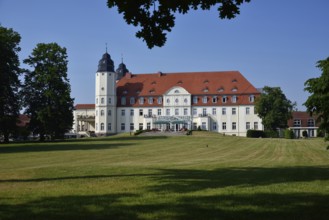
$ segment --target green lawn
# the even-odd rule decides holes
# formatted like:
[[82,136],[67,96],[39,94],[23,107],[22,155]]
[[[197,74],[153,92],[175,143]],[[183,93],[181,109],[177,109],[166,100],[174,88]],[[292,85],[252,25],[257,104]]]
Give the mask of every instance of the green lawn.
[[277,139],[253,139],[223,136],[211,133],[195,132],[193,136],[171,137],[150,137],[122,135],[105,138],[71,140],[65,142],[16,144],[0,145],[0,219],[143,219],[328,219],[329,213],[329,153],[322,139],[293,140]]

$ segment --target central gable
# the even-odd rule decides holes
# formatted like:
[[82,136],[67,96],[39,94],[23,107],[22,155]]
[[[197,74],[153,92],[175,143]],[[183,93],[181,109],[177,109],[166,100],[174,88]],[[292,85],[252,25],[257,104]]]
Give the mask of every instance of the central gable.
[[181,95],[190,95],[190,94],[187,90],[182,87],[178,86],[175,86],[171,88],[166,92],[163,94],[167,96],[172,95],[176,95],[174,96]]

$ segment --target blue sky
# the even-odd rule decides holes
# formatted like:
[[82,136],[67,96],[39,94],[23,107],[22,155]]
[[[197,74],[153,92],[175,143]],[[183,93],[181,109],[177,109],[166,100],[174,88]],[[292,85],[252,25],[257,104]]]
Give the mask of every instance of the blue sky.
[[185,15],[177,15],[176,24],[169,36],[166,45],[160,48],[148,49],[145,43],[135,37],[136,28],[125,23],[122,17],[116,10],[107,8],[105,0],[0,0],[0,22],[2,26],[12,28],[22,36],[21,45],[22,50],[19,55],[21,60],[26,59],[38,43],[45,43],[56,42],[60,45],[67,48],[69,61],[68,74],[75,103],[94,103],[94,78],[98,62],[105,50],[105,43],[108,43],[108,51],[115,63],[115,69],[121,61],[122,53],[124,62],[132,73],[177,72],[238,70],[257,88],[265,86],[279,86],[291,101],[296,101],[299,110],[306,110],[302,104],[306,101],[308,95],[304,90],[304,82],[310,78],[317,77],[322,73],[316,67],[316,61],[329,57],[329,30],[328,26],[329,16],[329,0],[253,0],[249,3],[242,6],[240,15],[232,20],[219,20],[216,8],[210,11],[193,11]]

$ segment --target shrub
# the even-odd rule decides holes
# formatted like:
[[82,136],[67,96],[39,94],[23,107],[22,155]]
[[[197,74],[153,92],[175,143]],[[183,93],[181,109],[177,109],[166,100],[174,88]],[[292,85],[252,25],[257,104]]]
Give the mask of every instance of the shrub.
[[247,133],[247,137],[252,138],[256,138],[265,137],[265,135],[264,131],[258,130],[248,130]]
[[192,135],[192,130],[188,130],[186,133],[186,135]]
[[293,139],[294,137],[294,132],[292,130],[288,129],[286,129],[285,132],[285,138],[288,139]]
[[265,137],[268,138],[278,138],[279,136],[278,132],[276,131],[268,130],[263,133],[265,133]]
[[202,130],[200,126],[199,125],[197,130],[200,131]]
[[144,130],[136,130],[136,133],[135,131],[134,135],[138,135],[146,131]]

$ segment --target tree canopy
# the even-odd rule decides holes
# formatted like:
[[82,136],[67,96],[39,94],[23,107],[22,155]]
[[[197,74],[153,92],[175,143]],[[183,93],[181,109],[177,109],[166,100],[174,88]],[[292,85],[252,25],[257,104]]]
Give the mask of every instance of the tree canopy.
[[31,119],[30,124],[30,129],[35,133],[40,134],[40,140],[43,140],[44,135],[50,135],[52,139],[63,137],[64,133],[71,129],[73,121],[73,100],[70,96],[70,85],[67,76],[67,57],[66,48],[61,47],[55,43],[44,44],[39,43],[28,58],[23,61],[34,69],[32,70],[27,70],[25,77],[25,83],[23,87],[22,93],[24,97],[24,105],[26,108],[26,113],[30,115]]
[[269,130],[274,131],[278,128],[286,128],[288,120],[292,117],[292,113],[294,105],[290,100],[288,100],[279,87],[271,87],[265,86],[262,93],[256,100],[255,103],[255,109],[258,115],[262,119],[262,123],[264,126],[265,130]]
[[9,141],[9,134],[14,132],[16,127],[16,121],[17,123],[20,107],[19,100],[19,91],[20,83],[19,76],[21,72],[19,59],[18,54],[20,50],[19,44],[21,39],[20,35],[12,29],[5,28],[0,25],[0,135],[3,134],[5,143]]
[[305,82],[305,90],[311,93],[307,100],[304,104],[306,107],[308,112],[312,115],[316,115],[318,122],[320,122],[320,129],[324,131],[325,133],[329,134],[329,56],[327,59],[318,61],[317,66],[322,72],[321,76],[317,78],[311,78]]
[[222,19],[231,19],[240,13],[240,5],[251,0],[178,0],[174,1],[168,0],[140,0],[136,1],[122,0],[108,0],[107,4],[109,8],[117,7],[119,13],[122,14],[127,24],[142,28],[136,33],[136,37],[143,39],[149,48],[156,46],[160,47],[164,45],[166,41],[166,34],[171,31],[175,24],[175,13],[185,14],[192,10],[202,9],[203,10],[210,10],[211,7],[218,6],[219,18]]

